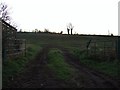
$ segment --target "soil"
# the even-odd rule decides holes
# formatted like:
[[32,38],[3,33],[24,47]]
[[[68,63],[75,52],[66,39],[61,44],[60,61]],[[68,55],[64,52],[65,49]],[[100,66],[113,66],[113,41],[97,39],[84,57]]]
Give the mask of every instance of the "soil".
[[[36,55],[35,59],[31,60],[25,67],[26,68],[15,77],[11,81],[6,88],[115,88],[120,89],[120,82],[117,80],[104,74],[104,73],[99,72],[88,67],[83,64],[81,64],[79,59],[72,55],[67,49],[60,46],[51,45],[47,45]],[[66,63],[67,63],[72,67],[76,69],[76,71],[75,76],[68,81],[61,80],[56,77],[54,72],[49,68],[47,66],[47,55],[48,53],[51,48],[57,48],[63,51],[63,52],[65,59]]]

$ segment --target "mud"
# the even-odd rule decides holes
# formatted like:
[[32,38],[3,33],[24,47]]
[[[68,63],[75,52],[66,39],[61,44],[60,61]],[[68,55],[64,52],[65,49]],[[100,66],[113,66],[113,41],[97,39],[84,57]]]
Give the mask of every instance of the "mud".
[[[14,78],[7,86],[3,88],[74,88],[72,87],[77,88],[115,88],[120,89],[119,82],[117,80],[110,77],[102,73],[98,72],[97,71],[90,68],[89,68],[83,64],[81,64],[79,59],[72,55],[67,49],[60,46],[50,45],[46,45],[36,56],[34,60],[32,60],[26,65],[24,70],[15,77]],[[60,49],[63,53],[65,58],[66,63],[68,63],[71,67],[75,68],[77,72],[76,73],[74,78],[73,76],[73,82],[65,81],[61,80],[56,77],[54,72],[50,69],[47,66],[47,55],[49,51],[52,48],[56,48]]]

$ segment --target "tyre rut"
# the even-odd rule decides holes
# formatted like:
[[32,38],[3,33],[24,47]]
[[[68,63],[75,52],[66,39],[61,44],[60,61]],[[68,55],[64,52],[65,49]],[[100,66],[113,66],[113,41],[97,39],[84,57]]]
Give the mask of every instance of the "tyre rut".
[[[98,72],[94,71],[94,70],[92,70],[86,67],[80,63],[80,60],[74,56],[71,53],[69,53],[69,51],[67,49],[63,48],[62,47],[58,49],[61,49],[64,52],[64,56],[67,63],[68,63],[80,71],[78,73],[82,74],[82,75],[84,75],[85,78],[87,78],[86,82],[87,81],[87,84],[84,84],[88,86],[84,86],[84,87],[92,87],[92,88],[120,88],[118,82],[106,76],[105,76]],[[87,85],[89,81],[89,85]],[[91,84],[92,83],[92,84]]]
[[9,87],[16,88],[41,88],[41,87],[45,88],[49,88],[68,87],[72,87],[72,85],[67,85],[67,83],[61,80],[57,79],[54,73],[54,72],[47,67],[47,54],[51,48],[57,48],[61,50],[62,51],[65,58],[66,63],[67,63],[77,70],[79,72],[75,73],[78,75],[74,78],[75,84],[76,82],[76,87],[81,88],[81,87],[88,88],[119,88],[119,86],[117,82],[95,71],[88,68],[87,68],[79,62],[79,59],[78,59],[70,53],[69,52],[67,49],[60,46],[50,45],[46,45],[42,50],[42,51],[37,54],[34,60],[33,60],[26,65],[26,69],[19,75],[13,80],[9,86]]

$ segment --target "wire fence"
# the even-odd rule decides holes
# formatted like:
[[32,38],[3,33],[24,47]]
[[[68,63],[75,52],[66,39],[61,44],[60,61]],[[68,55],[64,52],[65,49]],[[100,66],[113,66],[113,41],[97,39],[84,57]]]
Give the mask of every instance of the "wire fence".
[[110,40],[108,41],[98,41],[100,42],[94,41],[90,41],[88,44],[87,49],[87,53],[88,57],[91,57],[95,59],[106,60],[113,60],[117,59],[117,42],[115,39],[114,41]]

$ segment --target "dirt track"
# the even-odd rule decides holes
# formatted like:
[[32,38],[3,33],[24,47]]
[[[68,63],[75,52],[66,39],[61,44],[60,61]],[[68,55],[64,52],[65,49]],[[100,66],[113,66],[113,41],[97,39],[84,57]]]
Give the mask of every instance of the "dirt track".
[[[42,51],[37,54],[35,59],[28,63],[26,66],[25,70],[18,75],[18,76],[14,78],[10,85],[7,87],[18,88],[51,88],[69,88],[73,87],[80,88],[120,88],[120,87],[117,81],[116,80],[109,77],[105,75],[94,70],[92,70],[80,63],[78,59],[68,52],[68,50],[62,47],[56,46],[50,45],[52,46],[45,46]],[[76,76],[74,78],[73,82],[59,80],[55,75],[53,71],[48,68],[46,64],[47,64],[47,54],[50,48],[57,48],[63,51],[66,62],[72,66],[70,67],[74,67],[77,71]]]

